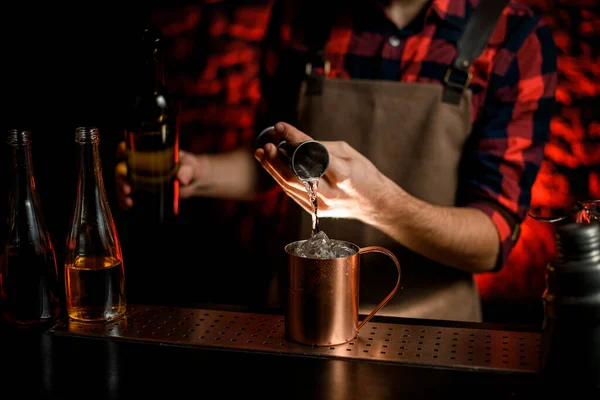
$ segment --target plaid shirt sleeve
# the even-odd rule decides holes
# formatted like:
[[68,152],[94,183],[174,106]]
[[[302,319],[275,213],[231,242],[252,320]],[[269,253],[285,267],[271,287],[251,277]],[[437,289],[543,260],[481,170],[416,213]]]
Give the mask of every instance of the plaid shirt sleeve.
[[[497,53],[485,101],[475,122],[472,137],[472,149],[463,165],[459,200],[462,205],[479,209],[491,218],[498,232],[501,246],[495,270],[499,270],[505,263],[518,237],[520,223],[525,217],[530,205],[532,187],[543,159],[545,145],[549,139],[550,123],[554,108],[557,79],[556,50],[551,31],[537,18],[530,18],[535,27],[529,30],[525,38],[517,32],[513,35],[507,35],[503,49]],[[508,29],[511,19],[506,19],[504,28]]]

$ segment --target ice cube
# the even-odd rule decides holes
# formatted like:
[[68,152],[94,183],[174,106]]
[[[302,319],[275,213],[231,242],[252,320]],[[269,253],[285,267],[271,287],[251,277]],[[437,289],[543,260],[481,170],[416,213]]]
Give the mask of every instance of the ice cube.
[[338,240],[331,240],[332,244],[331,249],[334,254],[336,258],[341,258],[348,257],[356,253],[356,249],[355,248],[348,245],[347,242],[342,241]]
[[336,258],[335,254],[332,249],[332,243],[328,236],[322,231],[319,232],[300,244],[296,249],[295,253],[302,257],[323,259]]
[[322,230],[309,239],[302,242],[295,248],[294,253],[299,256],[307,258],[327,259],[348,257],[356,253],[356,249],[353,247],[348,245],[348,243],[343,241],[330,239]]

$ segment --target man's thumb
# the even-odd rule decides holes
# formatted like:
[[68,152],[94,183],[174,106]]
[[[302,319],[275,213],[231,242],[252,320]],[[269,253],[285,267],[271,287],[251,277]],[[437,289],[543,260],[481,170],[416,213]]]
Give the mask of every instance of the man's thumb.
[[186,185],[190,184],[193,178],[193,170],[191,166],[189,165],[182,165],[178,168],[177,175],[177,179],[182,183],[180,184]]

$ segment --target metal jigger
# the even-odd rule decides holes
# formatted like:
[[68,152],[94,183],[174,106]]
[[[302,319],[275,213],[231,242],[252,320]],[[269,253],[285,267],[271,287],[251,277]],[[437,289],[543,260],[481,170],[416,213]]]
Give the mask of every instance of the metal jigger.
[[256,148],[262,147],[268,143],[274,143],[279,149],[279,153],[283,160],[287,163],[298,178],[303,181],[308,181],[321,178],[327,170],[329,163],[329,153],[326,147],[320,142],[313,140],[309,140],[298,143],[293,143],[282,140],[275,144],[276,137],[273,125],[263,130],[258,136],[255,142]]

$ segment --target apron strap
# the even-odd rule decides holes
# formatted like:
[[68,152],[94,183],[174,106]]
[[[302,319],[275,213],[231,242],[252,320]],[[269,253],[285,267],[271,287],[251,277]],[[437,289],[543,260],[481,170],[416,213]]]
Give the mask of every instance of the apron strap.
[[304,44],[307,46],[307,54],[305,66],[305,79],[307,80],[306,91],[306,95],[317,95],[322,93],[324,80],[328,75],[330,71],[330,63],[326,56],[326,45],[330,37],[335,20],[335,15],[334,11],[339,7],[341,2],[337,0],[325,7],[322,6],[322,0],[314,0],[310,1],[304,0],[303,3],[307,3],[303,10],[308,14],[304,16],[305,25],[311,28],[305,30]]
[[[457,44],[457,55],[452,65],[448,69],[444,77],[445,87],[442,100],[447,103],[454,104],[459,104],[463,93],[468,87],[472,78],[472,74],[469,69],[473,62],[482,52],[489,40],[504,9],[511,0],[483,0],[473,12]],[[330,35],[334,20],[333,10],[337,7],[315,7],[319,2],[313,0],[309,6],[303,8],[303,12],[310,11],[311,29],[306,29],[304,42],[307,47],[307,55],[305,67],[305,72],[307,80],[306,94],[321,95],[323,88],[323,81],[329,73],[330,65],[325,56],[325,47]],[[319,8],[319,12],[313,13]]]
[[308,14],[303,16],[307,28],[304,32],[304,43],[307,48],[307,74],[310,67],[312,69],[324,68],[328,62],[325,55],[326,45],[331,34],[335,16],[333,12],[334,4],[326,10],[322,7],[309,3],[317,3],[317,1],[304,1],[309,4],[303,10]]
[[444,80],[445,87],[443,97],[444,102],[452,104],[459,104],[463,93],[468,87],[472,78],[472,74],[469,69],[473,62],[482,52],[489,40],[504,9],[510,0],[482,0],[472,14],[458,42],[457,56],[454,61],[453,65],[449,67],[445,75]]
[[305,26],[310,26],[310,29],[306,29],[304,33],[304,43],[307,47],[304,79],[306,79],[306,90],[305,95],[320,95],[323,91],[323,82],[329,74],[331,65],[325,54],[327,43],[331,35],[331,31],[336,20],[336,11],[344,6],[344,0],[327,0],[327,7],[323,7],[323,0],[302,0],[303,7]]

